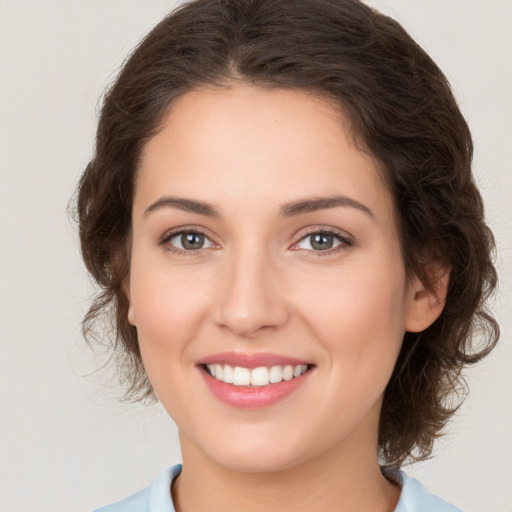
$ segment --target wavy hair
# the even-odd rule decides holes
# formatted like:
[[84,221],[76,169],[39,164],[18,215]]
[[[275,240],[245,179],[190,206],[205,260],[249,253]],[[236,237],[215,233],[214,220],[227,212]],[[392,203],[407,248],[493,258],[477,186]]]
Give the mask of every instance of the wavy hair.
[[101,319],[110,318],[114,327],[104,340],[116,361],[128,399],[152,398],[153,392],[143,368],[136,331],[127,320],[128,302],[121,283],[128,276],[132,203],[139,158],[145,143],[157,133],[162,120],[177,97],[200,86],[226,87],[235,80],[261,87],[305,90],[333,102],[350,121],[351,130],[359,147],[377,158],[385,182],[391,191],[397,213],[403,259],[408,273],[417,275],[429,289],[434,289],[432,267],[441,264],[451,269],[445,307],[439,318],[423,333],[406,333],[396,367],[384,395],[379,431],[380,460],[399,467],[404,461],[428,458],[434,443],[465,394],[461,369],[480,360],[494,347],[500,333],[496,322],[485,306],[498,281],[493,263],[494,238],[484,219],[483,203],[472,176],[472,137],[444,75],[432,60],[397,22],[357,0],[192,0],[180,6],[157,25],[131,54],[104,98],[97,131],[95,151],[80,180],[77,191],[76,207],[83,260],[100,289],[82,323],[86,340],[104,339]]

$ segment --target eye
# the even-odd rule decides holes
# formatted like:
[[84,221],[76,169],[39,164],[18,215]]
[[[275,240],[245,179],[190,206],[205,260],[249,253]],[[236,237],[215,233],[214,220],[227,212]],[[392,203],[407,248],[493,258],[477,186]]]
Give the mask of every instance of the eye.
[[215,244],[203,233],[191,230],[175,232],[165,238],[162,243],[168,246],[171,250],[188,251],[186,252],[215,247]]
[[343,246],[347,247],[353,245],[351,241],[337,233],[326,231],[317,231],[304,236],[293,248],[318,252],[328,251]]

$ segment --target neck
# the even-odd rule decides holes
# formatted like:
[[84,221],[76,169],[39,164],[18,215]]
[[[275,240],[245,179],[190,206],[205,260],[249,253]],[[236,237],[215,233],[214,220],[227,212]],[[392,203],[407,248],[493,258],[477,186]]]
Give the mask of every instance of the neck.
[[393,512],[401,490],[383,477],[378,466],[376,442],[369,445],[364,453],[341,446],[329,452],[279,471],[257,472],[241,472],[217,464],[180,435],[183,458],[183,471],[173,486],[173,498],[177,512],[233,512],[241,510],[249,512],[295,512],[299,510],[349,512]]

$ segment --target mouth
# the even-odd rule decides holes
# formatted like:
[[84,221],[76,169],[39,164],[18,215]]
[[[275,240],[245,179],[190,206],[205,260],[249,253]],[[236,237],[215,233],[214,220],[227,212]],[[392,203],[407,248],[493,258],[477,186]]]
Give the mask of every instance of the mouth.
[[260,387],[277,384],[300,377],[314,365],[303,364],[297,365],[276,365],[268,367],[262,366],[251,369],[241,366],[232,366],[228,364],[202,364],[203,369],[212,377],[227,384],[232,384],[233,386],[256,387]]
[[197,362],[197,366],[210,392],[222,402],[235,408],[251,409],[267,407],[281,401],[304,385],[309,379],[316,365],[303,360],[269,354],[249,354],[225,353],[211,356]]

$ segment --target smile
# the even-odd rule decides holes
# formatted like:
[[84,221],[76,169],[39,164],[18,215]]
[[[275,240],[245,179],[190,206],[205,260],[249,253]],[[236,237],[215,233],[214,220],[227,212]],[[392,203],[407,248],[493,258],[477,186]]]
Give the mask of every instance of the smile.
[[306,384],[315,373],[316,365],[308,361],[270,353],[247,353],[228,352],[219,354],[214,354],[197,361],[196,366],[199,370],[208,390],[220,401],[232,407],[246,409],[258,409],[268,407],[281,401]]
[[209,364],[205,366],[210,375],[218,380],[235,386],[258,387],[266,386],[270,384],[277,384],[283,381],[289,381],[295,378],[299,377],[307,371],[308,365],[304,364],[295,366],[289,365],[283,366],[279,365],[268,367],[259,367],[251,369],[245,367],[217,364]]

